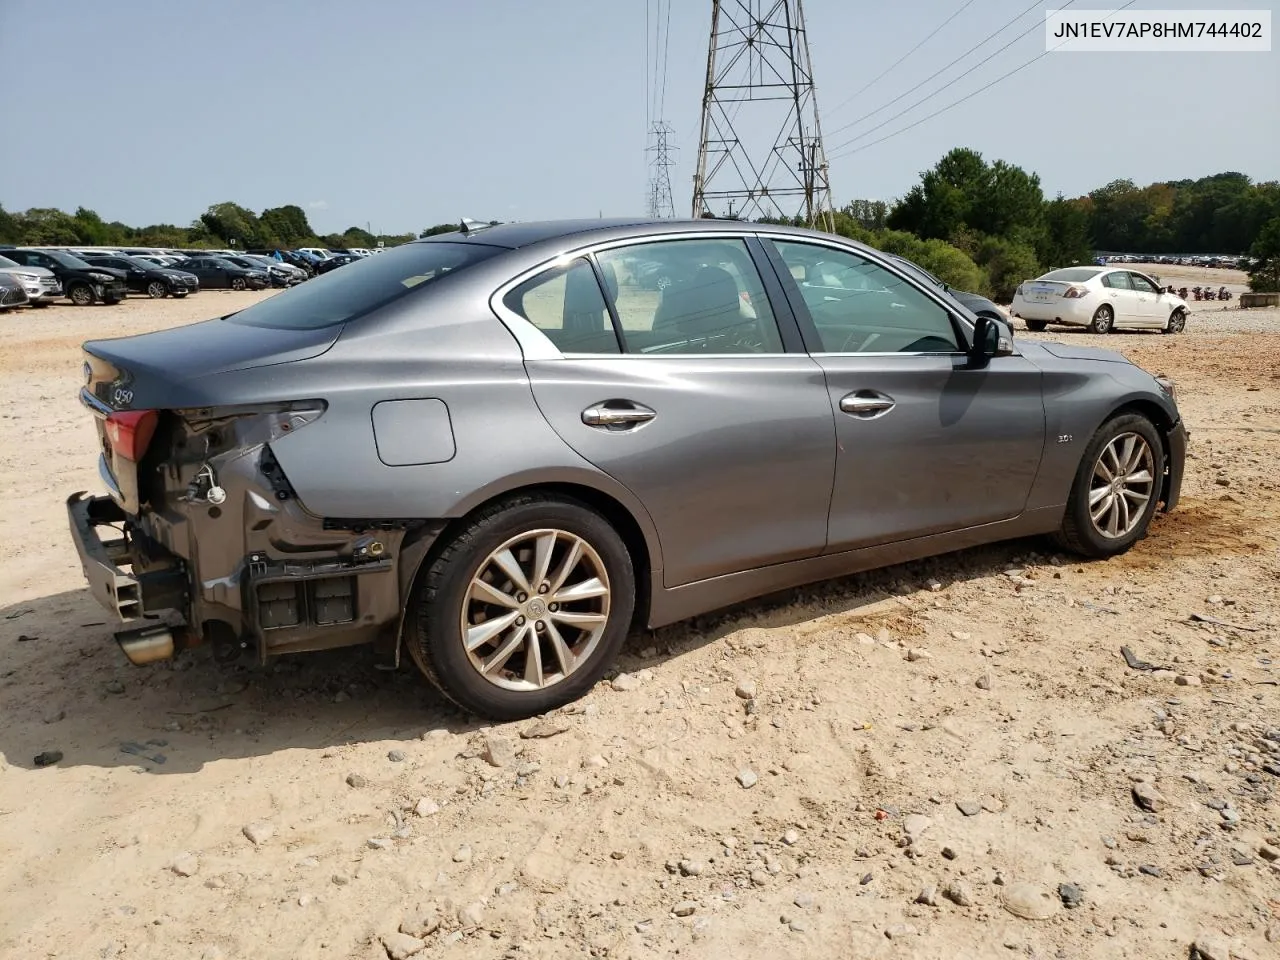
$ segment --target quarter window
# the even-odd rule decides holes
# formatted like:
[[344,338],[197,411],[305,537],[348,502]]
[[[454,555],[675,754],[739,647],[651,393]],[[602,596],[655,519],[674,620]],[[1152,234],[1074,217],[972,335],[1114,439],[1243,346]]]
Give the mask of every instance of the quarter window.
[[692,239],[628,245],[600,252],[597,258],[619,320],[628,354],[758,354],[783,352],[782,340],[762,282],[743,239]]
[[816,327],[823,353],[952,353],[960,350],[953,323],[947,310],[896,274],[854,253],[805,243],[773,241],[797,287]]
[[616,354],[621,352],[606,304],[592,267],[586,259],[577,259],[566,265],[541,273],[508,292],[503,300],[505,306],[537,327],[564,353],[603,353]]

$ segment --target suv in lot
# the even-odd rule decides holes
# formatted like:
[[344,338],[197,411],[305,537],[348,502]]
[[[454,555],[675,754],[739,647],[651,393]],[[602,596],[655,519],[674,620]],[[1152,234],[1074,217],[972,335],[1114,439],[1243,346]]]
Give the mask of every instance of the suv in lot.
[[36,307],[45,307],[61,297],[63,293],[61,283],[51,271],[42,267],[30,267],[20,264],[6,256],[0,255],[0,272],[17,279],[23,286],[30,305]]
[[71,254],[60,250],[29,248],[20,247],[0,251],[6,257],[23,266],[44,268],[52,272],[62,285],[66,297],[79,306],[91,305],[96,302],[114,304],[123,300],[127,293],[124,272],[110,267],[94,266]]
[[247,269],[219,256],[198,256],[174,264],[174,269],[196,276],[202,288],[228,288],[233,290],[262,289],[270,285],[270,281],[266,272]]

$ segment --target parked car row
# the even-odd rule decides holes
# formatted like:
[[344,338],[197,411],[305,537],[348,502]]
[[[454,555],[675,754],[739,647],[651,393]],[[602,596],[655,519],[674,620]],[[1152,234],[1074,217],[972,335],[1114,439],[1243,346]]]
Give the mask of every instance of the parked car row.
[[0,312],[24,305],[40,308],[65,297],[75,305],[118,304],[130,293],[156,298],[180,298],[204,289],[258,290],[270,287],[285,288],[374,254],[364,249],[336,251],[310,247],[304,250],[256,250],[247,253],[223,250],[185,250],[142,248],[113,249],[80,247],[68,248],[0,246],[0,277],[5,278],[0,291]]
[[1202,255],[1109,254],[1099,254],[1095,259],[1095,265],[1102,266],[1119,263],[1149,263],[1163,265],[1175,265],[1248,270],[1252,268],[1253,262],[1252,258],[1227,255],[1208,256]]

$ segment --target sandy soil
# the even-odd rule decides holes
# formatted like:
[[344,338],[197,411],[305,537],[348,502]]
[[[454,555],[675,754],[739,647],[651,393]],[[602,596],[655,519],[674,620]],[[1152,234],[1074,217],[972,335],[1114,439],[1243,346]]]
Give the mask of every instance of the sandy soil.
[[[386,958],[388,949],[462,958],[635,957],[1187,958],[1196,939],[1214,959],[1275,957],[1280,936],[1280,669],[1280,311],[1195,310],[1184,336],[1044,334],[1104,345],[1177,378],[1193,445],[1182,505],[1127,556],[1097,564],[1058,555],[1042,540],[1009,543],[832,582],[633,638],[616,679],[547,722],[481,727],[447,708],[413,673],[380,674],[361,650],[282,660],[267,670],[217,667],[202,650],[169,665],[136,670],[115,649],[106,615],[86,593],[65,526],[63,498],[96,487],[94,431],[76,402],[80,342],[227,312],[262,295],[205,293],[181,303],[132,300],[123,307],[25,311],[0,319],[0,362],[8,395],[0,419],[0,478],[7,504],[0,527],[0,956],[18,958]],[[64,753],[57,765],[38,769],[33,758],[46,749]],[[1120,646],[1162,669],[1131,670]]]

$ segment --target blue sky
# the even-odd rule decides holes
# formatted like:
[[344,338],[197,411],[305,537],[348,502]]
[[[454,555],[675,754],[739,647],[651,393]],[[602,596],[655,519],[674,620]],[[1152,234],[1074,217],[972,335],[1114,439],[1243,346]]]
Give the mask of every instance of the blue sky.
[[[257,210],[290,202],[304,206],[321,233],[368,222],[376,232],[402,232],[461,217],[520,219],[643,213],[646,187],[645,0],[224,0],[194,4],[176,0],[0,0],[0,80],[8,107],[0,150],[0,203],[7,209],[84,205],[127,223],[190,222],[212,203],[231,199]],[[1261,180],[1280,178],[1280,50],[1259,54],[1051,54],[970,101],[900,136],[831,162],[834,200],[898,197],[950,147],[964,145],[1039,173],[1047,193],[1074,195],[1122,176],[1144,183],[1237,169]],[[835,109],[959,8],[964,0],[918,0],[890,4],[805,0],[823,127],[832,132],[910,88],[1027,7],[1025,0],[974,0],[946,29],[853,101]],[[672,180],[678,214],[689,210],[711,6],[709,0],[672,0],[665,111],[679,149]],[[985,64],[982,57],[1044,18],[1038,7],[993,42],[891,109],[829,138],[828,151],[977,63],[981,66],[924,106],[860,142],[888,133],[993,79],[1044,49],[1042,26]],[[1270,8],[1256,0],[1223,3],[1138,0],[1133,9]]]

